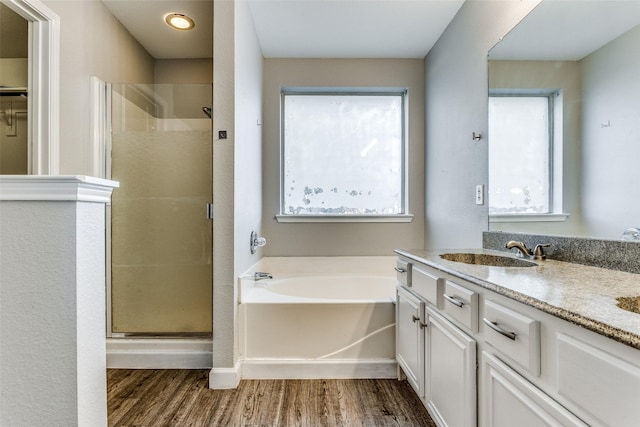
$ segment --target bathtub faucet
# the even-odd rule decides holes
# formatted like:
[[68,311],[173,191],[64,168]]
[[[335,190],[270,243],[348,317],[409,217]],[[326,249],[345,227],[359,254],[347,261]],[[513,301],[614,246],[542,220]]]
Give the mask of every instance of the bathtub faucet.
[[256,281],[257,281],[265,279],[271,279],[273,278],[272,274],[264,272],[255,272],[253,276],[255,282]]

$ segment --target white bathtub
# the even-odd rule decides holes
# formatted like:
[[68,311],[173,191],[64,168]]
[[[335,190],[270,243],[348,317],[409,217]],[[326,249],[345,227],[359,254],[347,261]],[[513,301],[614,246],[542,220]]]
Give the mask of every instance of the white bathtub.
[[250,277],[241,278],[242,287],[241,296],[241,302],[248,303],[352,303],[388,302],[395,299],[395,276],[386,277],[379,275],[351,274],[335,275],[295,275],[280,273],[275,273],[273,279],[264,279],[257,282]]
[[[396,376],[395,351],[395,257],[359,257],[305,258],[264,258],[239,279],[240,305],[239,309],[240,329],[240,350],[243,358],[242,377],[247,378],[392,378]],[[254,271],[264,271],[273,275],[273,279],[253,280]]]

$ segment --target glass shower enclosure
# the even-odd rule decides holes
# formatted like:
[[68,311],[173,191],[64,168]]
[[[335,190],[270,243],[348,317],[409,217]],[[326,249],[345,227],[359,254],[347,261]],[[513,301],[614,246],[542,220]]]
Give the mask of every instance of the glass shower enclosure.
[[212,329],[212,221],[207,216],[207,205],[212,201],[212,124],[211,120],[212,86],[208,84],[180,84],[162,85],[112,84],[111,89],[111,150],[110,163],[111,179],[121,182],[112,197],[111,216],[110,323],[110,336],[177,336],[209,335]]

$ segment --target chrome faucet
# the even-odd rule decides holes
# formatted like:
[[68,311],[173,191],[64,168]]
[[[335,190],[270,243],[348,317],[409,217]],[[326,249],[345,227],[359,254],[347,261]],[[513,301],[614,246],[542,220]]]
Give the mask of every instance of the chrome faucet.
[[257,281],[265,279],[273,279],[273,278],[272,274],[264,272],[255,272],[253,276],[254,281]]
[[625,230],[621,237],[621,240],[640,240],[640,228],[638,227],[632,227]]
[[510,249],[515,248],[519,250],[518,256],[523,257],[530,258],[536,260],[542,260],[546,259],[543,248],[550,247],[550,243],[542,244],[537,244],[532,252],[523,242],[515,241],[511,240],[505,244],[505,248]]

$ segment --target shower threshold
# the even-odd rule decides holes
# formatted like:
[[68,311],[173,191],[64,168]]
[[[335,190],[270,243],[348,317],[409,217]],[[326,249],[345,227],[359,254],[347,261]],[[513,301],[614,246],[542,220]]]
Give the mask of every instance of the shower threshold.
[[179,339],[180,338],[192,339],[193,338],[212,338],[212,334],[209,332],[166,332],[168,333],[156,332],[142,333],[138,332],[132,333],[118,333],[112,332],[109,338],[128,338],[143,339],[147,338],[152,339],[163,338],[161,339],[175,338]]

